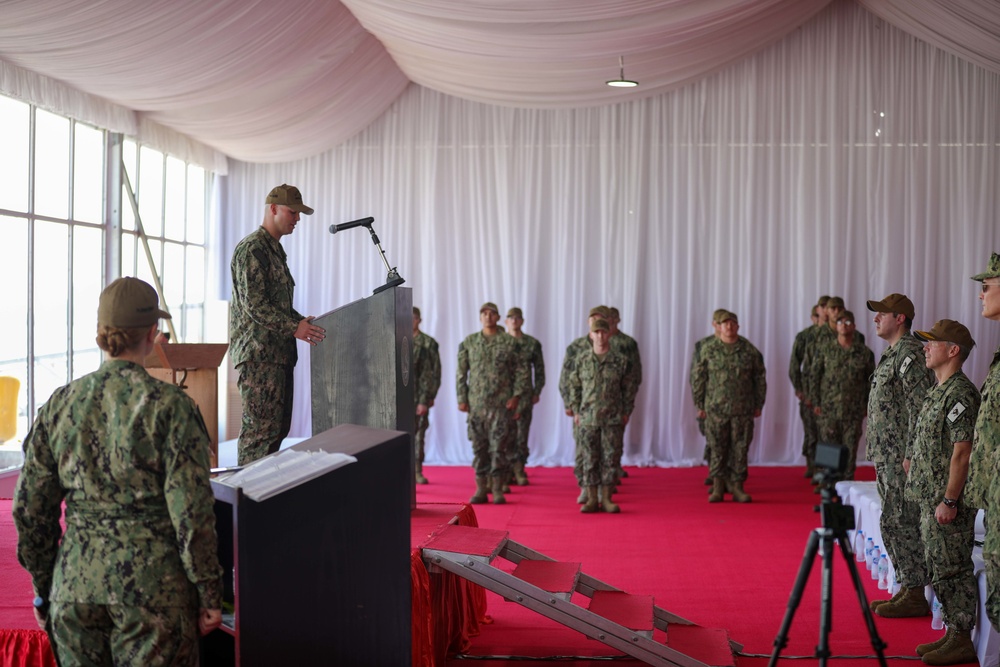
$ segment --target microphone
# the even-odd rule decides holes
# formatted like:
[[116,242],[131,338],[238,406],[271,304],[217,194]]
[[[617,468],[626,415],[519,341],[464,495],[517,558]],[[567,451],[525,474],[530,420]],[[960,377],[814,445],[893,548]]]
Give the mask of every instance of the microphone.
[[329,232],[332,234],[359,226],[368,226],[375,221],[373,217],[364,218],[344,223],[332,225],[329,228]]

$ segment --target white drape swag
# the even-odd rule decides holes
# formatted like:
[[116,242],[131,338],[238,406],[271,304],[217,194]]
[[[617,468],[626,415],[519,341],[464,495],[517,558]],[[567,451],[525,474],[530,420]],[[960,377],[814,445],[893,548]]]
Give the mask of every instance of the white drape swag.
[[[973,382],[981,382],[1000,339],[999,327],[981,317],[976,284],[969,280],[999,247],[997,190],[1000,161],[1000,73],[969,62],[896,29],[854,3],[836,2],[783,39],[746,59],[679,89],[615,105],[576,109],[516,109],[462,100],[418,85],[410,87],[382,118],[342,145],[306,160],[268,165],[233,162],[221,188],[220,295],[228,298],[228,260],[235,243],[260,223],[265,192],[282,181],[297,184],[316,213],[283,241],[297,282],[296,304],[301,313],[320,314],[367,295],[386,278],[384,268],[364,229],[330,236],[328,225],[371,215],[391,264],[398,267],[423,314],[423,328],[440,342],[445,379],[431,415],[428,462],[464,464],[471,460],[463,413],[457,412],[454,381],[457,345],[479,326],[477,308],[485,300],[525,309],[525,330],[543,342],[548,383],[534,412],[531,464],[572,465],[574,442],[556,387],[565,345],[584,332],[588,308],[601,303],[620,307],[623,329],[639,340],[646,375],[626,435],[627,463],[683,466],[701,462],[704,442],[696,427],[687,374],[694,341],[710,333],[711,311],[721,306],[739,313],[742,333],[762,350],[768,370],[769,396],[750,453],[751,463],[799,463],[802,429],[787,373],[792,337],[808,323],[809,308],[820,294],[842,295],[878,358],[883,348],[863,302],[898,291],[911,295],[921,328],[947,317],[967,323],[979,345],[965,366]],[[298,397],[292,435],[309,434],[308,351],[305,345],[295,375]],[[348,3],[366,26],[377,6]],[[864,2],[874,10],[903,4]],[[943,41],[950,26],[938,26]]]

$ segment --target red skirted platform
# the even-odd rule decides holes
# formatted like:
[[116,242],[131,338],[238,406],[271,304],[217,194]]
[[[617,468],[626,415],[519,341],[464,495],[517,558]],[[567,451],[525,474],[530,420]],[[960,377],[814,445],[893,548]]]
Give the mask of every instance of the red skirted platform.
[[[419,505],[411,514],[411,555],[413,667],[443,667],[448,654],[467,650],[472,637],[478,635],[480,623],[489,622],[486,612],[486,598],[484,590],[450,573],[429,574],[421,559],[421,547],[443,527],[451,523],[474,527],[478,525],[472,506],[462,503],[428,503]],[[13,525],[10,500],[0,500],[0,667],[56,667],[46,634],[37,628],[31,605],[33,594],[29,576],[16,561],[16,531]]]

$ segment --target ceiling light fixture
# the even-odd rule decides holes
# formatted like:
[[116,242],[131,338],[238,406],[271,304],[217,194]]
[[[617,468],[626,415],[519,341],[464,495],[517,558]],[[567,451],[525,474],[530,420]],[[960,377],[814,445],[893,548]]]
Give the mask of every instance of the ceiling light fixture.
[[618,78],[606,81],[607,86],[622,88],[631,88],[636,87],[639,85],[637,81],[626,79],[624,75],[624,71],[623,56],[619,56],[620,73]]

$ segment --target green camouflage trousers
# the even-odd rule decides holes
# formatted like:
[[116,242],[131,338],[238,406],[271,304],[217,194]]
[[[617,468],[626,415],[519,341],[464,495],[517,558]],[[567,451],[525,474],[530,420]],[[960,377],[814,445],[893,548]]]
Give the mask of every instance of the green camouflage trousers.
[[934,515],[934,508],[922,507],[920,521],[921,538],[925,546],[926,563],[931,576],[931,583],[942,606],[944,622],[948,627],[964,632],[972,629],[975,625],[977,601],[977,586],[972,558],[975,519],[977,511],[960,503],[956,517],[952,524],[940,525]]
[[526,407],[522,407],[519,419],[515,421],[516,427],[513,450],[511,458],[511,463],[527,463],[529,455],[528,441],[533,410],[529,399]]
[[[820,442],[841,445],[849,450],[849,457],[843,479],[848,480],[853,480],[856,468],[856,461],[859,441],[862,433],[863,416],[835,419],[820,415],[817,420]],[[815,455],[815,441],[813,447],[813,458]]]
[[923,544],[920,534],[920,510],[917,504],[906,499],[904,495],[906,476],[901,463],[896,462],[875,463],[877,488],[881,502],[880,532],[889,558],[895,569],[897,581],[906,588],[923,588],[929,581]]
[[52,601],[49,611],[49,620],[60,667],[88,667],[125,665],[195,667],[199,662],[197,609],[180,607],[149,608],[77,603],[63,603]]
[[986,604],[987,615],[995,629],[1000,633],[1000,508],[985,512],[985,521],[986,535],[982,553],[986,568],[987,599]]
[[603,426],[579,426],[581,461],[580,485],[584,487],[604,485],[609,486],[617,483],[618,463],[620,459],[621,445],[623,441],[624,426],[620,424]]
[[807,406],[804,402],[800,402],[799,405],[800,418],[803,425],[804,433],[802,453],[810,464],[814,461],[818,439],[818,425],[816,416],[811,407]]
[[747,477],[747,461],[748,449],[753,437],[754,419],[753,415],[741,415],[721,417],[709,413],[706,419],[705,427],[709,453],[709,477],[730,481],[745,481]]
[[425,456],[425,438],[426,432],[429,426],[429,414],[415,415],[414,454],[414,462],[419,465],[423,463]]
[[241,429],[238,442],[238,465],[246,465],[277,451],[290,430],[293,402],[293,367],[278,364],[246,362],[238,366],[238,387],[241,395],[243,412]]
[[496,410],[470,411],[468,415],[468,436],[472,444],[473,454],[473,466],[476,476],[499,476],[505,479],[511,469],[510,459],[515,427],[515,421],[512,413],[503,408]]

